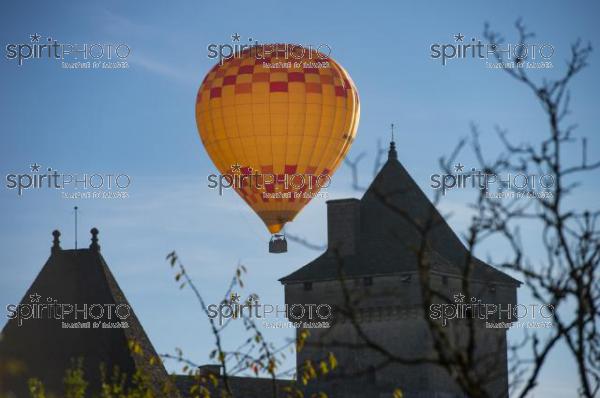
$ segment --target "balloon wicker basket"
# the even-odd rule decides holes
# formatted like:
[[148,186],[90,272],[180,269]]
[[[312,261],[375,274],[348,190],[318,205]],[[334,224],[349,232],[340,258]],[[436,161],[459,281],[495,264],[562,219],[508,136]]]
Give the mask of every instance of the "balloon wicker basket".
[[269,244],[269,252],[272,253],[286,253],[287,251],[287,240],[286,240],[284,235],[280,234],[274,234],[271,238]]

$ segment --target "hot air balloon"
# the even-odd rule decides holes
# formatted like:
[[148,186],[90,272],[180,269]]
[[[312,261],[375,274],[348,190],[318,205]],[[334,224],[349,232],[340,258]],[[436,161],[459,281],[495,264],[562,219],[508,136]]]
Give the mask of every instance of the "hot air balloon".
[[318,192],[321,187],[325,186],[347,153],[355,137],[359,119],[359,100],[356,88],[348,73],[333,59],[313,49],[287,44],[265,44],[255,46],[217,64],[208,72],[198,91],[195,112],[198,131],[206,151],[221,174],[233,176],[233,188],[264,222],[271,234],[270,252],[286,252],[287,246],[282,230]]

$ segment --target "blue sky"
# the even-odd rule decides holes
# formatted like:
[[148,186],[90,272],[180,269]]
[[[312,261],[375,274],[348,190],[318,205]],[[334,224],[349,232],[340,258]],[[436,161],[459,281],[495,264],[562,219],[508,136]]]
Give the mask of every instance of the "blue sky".
[[[447,154],[460,138],[467,135],[470,121],[478,124],[490,155],[499,147],[492,128],[499,124],[518,140],[537,140],[547,133],[544,116],[531,94],[501,71],[488,69],[477,60],[454,60],[446,66],[428,56],[433,43],[453,43],[455,33],[481,39],[484,21],[514,40],[513,22],[520,16],[537,35],[536,41],[553,44],[555,70],[531,72],[537,77],[558,73],[574,39],[597,40],[599,31],[595,18],[600,10],[597,3],[576,1],[568,3],[528,2],[480,3],[432,2],[410,5],[398,2],[355,4],[309,0],[301,3],[266,1],[236,3],[187,1],[176,4],[120,2],[88,3],[44,2],[33,7],[28,3],[9,2],[0,6],[2,49],[9,43],[28,43],[30,33],[74,43],[126,43],[131,49],[129,70],[64,70],[52,60],[30,60],[20,67],[3,57],[0,63],[1,88],[0,107],[3,118],[0,174],[25,172],[32,161],[68,173],[126,173],[132,177],[128,200],[63,200],[56,191],[41,190],[17,196],[14,190],[0,189],[0,305],[18,302],[48,257],[52,229],[61,229],[64,248],[73,247],[73,205],[81,207],[79,241],[87,246],[91,226],[99,227],[102,252],[159,352],[170,352],[177,346],[199,362],[205,362],[211,348],[209,331],[189,291],[178,290],[164,256],[176,249],[208,300],[218,300],[238,262],[249,268],[246,293],[258,292],[263,302],[283,303],[283,287],[276,281],[315,257],[317,253],[290,243],[289,254],[276,256],[266,253],[268,234],[259,219],[231,191],[220,197],[206,186],[206,176],[215,171],[197,135],[194,117],[195,97],[199,84],[214,61],[207,58],[206,46],[211,43],[230,43],[233,32],[263,42],[327,43],[332,49],[331,55],[347,69],[358,87],[362,107],[358,136],[348,156],[355,157],[364,150],[373,155],[378,139],[385,145],[389,138],[389,123],[396,122],[399,159],[429,196],[432,192],[428,185],[429,175],[438,170],[438,157]],[[572,82],[572,117],[579,125],[578,135],[588,137],[590,154],[598,154],[599,54],[590,56],[591,66]],[[565,353],[560,350],[551,358],[536,395],[548,397],[574,395],[575,372],[564,368]],[[316,198],[288,229],[315,242],[325,242],[325,200]],[[466,193],[447,195],[441,209],[452,212],[451,224],[458,232],[467,224]],[[359,195],[350,186],[348,169],[341,168],[328,192],[330,199]],[[586,180],[573,203],[578,207],[593,206],[599,188]],[[365,184],[372,174],[372,158],[365,160],[361,178]],[[275,339],[291,337],[290,331],[266,332]],[[465,153],[459,160],[470,168],[475,163],[472,157]],[[493,246],[479,254],[494,254]],[[233,341],[241,335],[235,330],[230,337]],[[532,258],[538,253],[532,243]]]

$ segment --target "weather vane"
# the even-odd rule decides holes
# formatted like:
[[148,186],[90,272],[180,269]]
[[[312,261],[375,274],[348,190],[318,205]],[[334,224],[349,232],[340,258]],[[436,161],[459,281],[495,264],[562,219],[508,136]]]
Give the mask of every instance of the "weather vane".
[[394,123],[391,123],[391,141],[394,142]]
[[75,206],[74,209],[74,218],[75,236],[75,248],[77,251],[77,240],[78,216],[78,206]]

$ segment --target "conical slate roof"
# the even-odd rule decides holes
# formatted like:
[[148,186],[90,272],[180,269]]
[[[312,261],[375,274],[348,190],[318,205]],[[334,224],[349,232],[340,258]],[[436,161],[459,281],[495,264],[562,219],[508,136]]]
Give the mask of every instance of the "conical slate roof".
[[[98,232],[94,227],[92,242],[89,249],[61,250],[58,240],[58,231],[53,232],[55,239],[52,254],[31,286],[27,291],[18,308],[22,311],[22,317],[10,319],[3,329],[0,344],[0,363],[13,363],[21,368],[20,372],[7,378],[5,374],[0,385],[0,396],[28,397],[27,380],[32,377],[41,380],[47,392],[63,397],[63,380],[66,370],[73,367],[72,359],[82,358],[85,381],[89,382],[88,393],[97,394],[100,388],[100,365],[104,364],[110,375],[115,366],[122,372],[130,376],[139,371],[148,376],[153,389],[157,391],[167,382],[168,375],[159,360],[151,365],[150,358],[158,358],[153,347],[101,254],[97,239]],[[94,322],[100,322],[99,327],[94,328]],[[74,311],[67,315],[70,305]],[[53,310],[48,304],[54,303]],[[101,326],[114,326],[107,329]],[[80,326],[75,328],[65,326]]]
[[[461,275],[469,257],[473,264],[471,275],[472,279],[496,283],[519,284],[517,280],[481,261],[470,256],[469,252],[441,215],[398,160],[393,141],[390,147],[387,161],[360,200],[360,226],[357,252],[342,257],[343,272],[348,277],[354,277],[410,273],[417,272],[417,254],[424,240],[426,255],[434,272],[453,275]],[[340,258],[326,252],[308,264],[280,280],[283,284],[299,282],[338,279],[340,266]]]

